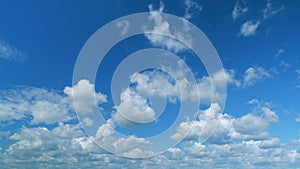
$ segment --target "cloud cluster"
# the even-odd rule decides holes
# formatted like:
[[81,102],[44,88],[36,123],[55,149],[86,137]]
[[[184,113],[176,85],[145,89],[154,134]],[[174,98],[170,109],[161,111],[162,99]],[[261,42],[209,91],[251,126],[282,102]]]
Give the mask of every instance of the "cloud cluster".
[[[94,144],[92,141],[81,136],[81,132],[76,125],[62,124],[51,130],[44,127],[30,128],[23,128],[17,133],[10,137],[17,142],[12,144],[4,153],[0,153],[1,159],[0,163],[3,168],[14,168],[21,165],[24,168],[60,168],[64,167],[71,168],[75,167],[84,168],[100,167],[111,168],[170,168],[171,166],[177,168],[193,168],[201,166],[205,168],[267,168],[284,168],[282,167],[294,168],[300,165],[300,139],[286,144],[281,144],[278,138],[271,138],[263,140],[252,140],[230,143],[232,144],[206,144],[196,141],[189,141],[183,142],[177,147],[171,148],[165,153],[151,158],[143,159],[131,159],[118,157],[110,154]],[[127,140],[119,140],[112,145],[124,150],[129,149],[124,145],[130,145],[134,146],[136,142],[144,142],[136,138],[131,138]],[[124,144],[129,141],[133,144]],[[175,161],[178,165],[174,166]]]

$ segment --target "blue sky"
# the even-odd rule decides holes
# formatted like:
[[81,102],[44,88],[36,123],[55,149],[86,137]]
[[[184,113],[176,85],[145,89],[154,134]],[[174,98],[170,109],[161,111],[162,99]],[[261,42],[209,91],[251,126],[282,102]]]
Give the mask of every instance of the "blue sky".
[[[1,26],[0,32],[0,168],[78,168],[165,168],[300,168],[300,106],[299,102],[300,88],[299,35],[300,25],[298,20],[300,1],[259,1],[235,0],[226,2],[186,0],[170,1],[131,1],[114,0],[105,2],[99,1],[82,2],[78,1],[58,1],[48,2],[26,1],[2,1],[0,7]],[[206,41],[192,33],[195,29],[202,31],[212,44],[218,55],[217,60],[212,50],[209,55],[198,56],[197,50],[209,46]],[[98,66],[100,52],[115,36],[121,41],[110,47]],[[133,15],[133,20],[126,15],[146,12],[144,17]],[[99,50],[88,50],[92,40]],[[127,38],[136,29],[144,32]],[[108,27],[108,34],[100,34],[104,26]],[[97,68],[94,77],[90,71],[96,64]],[[213,61],[209,66],[199,58]],[[86,54],[96,55],[94,60]],[[137,26],[138,22],[147,24]],[[171,19],[178,16],[179,20]]]

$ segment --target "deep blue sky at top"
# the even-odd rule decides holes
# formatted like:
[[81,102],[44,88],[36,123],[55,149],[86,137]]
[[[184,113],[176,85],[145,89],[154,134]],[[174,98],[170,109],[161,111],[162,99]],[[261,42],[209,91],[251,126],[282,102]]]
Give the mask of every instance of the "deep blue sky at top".
[[[131,1],[118,0],[102,1],[36,1],[7,1],[1,1],[0,10],[1,25],[0,30],[0,38],[22,50],[28,57],[24,63],[17,63],[4,60],[0,60],[0,75],[1,79],[0,88],[22,85],[49,88],[61,91],[66,85],[71,85],[73,68],[81,48],[89,37],[97,30],[114,19],[130,14],[148,11],[148,5],[153,4],[157,9],[159,1],[143,1],[139,0]],[[277,66],[282,60],[291,65],[290,70],[283,70],[280,75],[268,80],[264,83],[259,83],[253,87],[245,89],[229,89],[226,111],[239,116],[251,112],[251,107],[247,106],[246,102],[254,98],[266,101],[271,101],[284,107],[288,110],[296,113],[300,113],[299,101],[300,89],[293,89],[298,83],[294,70],[300,67],[298,50],[300,49],[299,36],[300,25],[298,12],[300,1],[293,1],[293,3],[285,3],[285,10],[274,17],[264,21],[254,36],[245,38],[237,36],[241,24],[250,19],[256,20],[262,18],[261,9],[265,8],[265,3],[249,3],[250,12],[237,21],[233,21],[230,15],[235,1],[227,1],[220,4],[207,0],[200,3],[206,4],[204,10],[190,20],[194,24],[200,28],[209,38],[217,50],[225,68],[236,70],[237,76],[241,76],[249,66],[259,65],[270,69]],[[166,7],[164,12],[180,16],[184,16],[184,9],[181,1],[163,1]],[[278,112],[283,126],[290,123],[289,118],[294,119],[292,115],[287,115],[282,112]],[[281,131],[283,138],[296,138],[296,130],[291,133]],[[279,57],[275,57],[277,51],[282,48],[286,51]],[[285,1],[273,1],[274,5],[283,3]],[[292,126],[300,128],[294,122]],[[277,132],[286,128],[278,128]]]

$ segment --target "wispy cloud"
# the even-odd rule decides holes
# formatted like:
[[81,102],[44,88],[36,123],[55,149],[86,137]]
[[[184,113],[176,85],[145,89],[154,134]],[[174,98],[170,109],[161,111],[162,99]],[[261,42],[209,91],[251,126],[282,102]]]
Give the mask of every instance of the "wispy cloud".
[[184,3],[185,9],[185,13],[184,18],[187,19],[191,19],[193,16],[194,15],[202,11],[203,10],[203,6],[202,6],[196,2],[192,0],[185,0]]
[[263,9],[263,18],[264,20],[276,15],[278,13],[283,10],[284,10],[285,6],[283,5],[281,5],[281,6],[277,8],[273,6],[272,5],[271,1],[268,1],[265,9]]
[[[252,36],[256,34],[256,32],[261,25],[262,25],[264,21],[274,16],[284,9],[284,5],[281,6],[277,8],[272,5],[271,1],[267,1],[266,7],[262,10],[262,17],[256,21],[252,20],[247,21],[243,23],[238,34],[239,36],[246,37]],[[238,6],[237,7],[238,1],[237,4],[235,6],[233,11],[232,12],[232,18],[238,17],[240,13],[241,15],[244,10],[244,13],[248,11],[248,8],[246,7],[242,8]]]
[[251,86],[256,82],[260,80],[263,80],[271,77],[271,73],[267,70],[262,67],[257,67],[257,66],[255,67],[249,67],[245,72],[245,74],[243,78],[243,85],[244,87],[249,86]]
[[233,20],[235,20],[243,14],[247,12],[248,12],[248,7],[246,5],[246,1],[237,1],[232,11],[232,12],[231,16]]
[[13,61],[20,62],[24,62],[27,58],[27,56],[21,51],[12,45],[11,45],[8,43],[2,40],[0,40],[0,58],[1,58]]
[[121,30],[120,31],[121,35],[125,35],[128,31],[130,24],[130,22],[126,20],[123,20],[119,22],[118,21],[117,25]]
[[259,20],[258,21],[254,22],[256,21],[248,21],[244,23],[241,27],[239,34],[241,36],[246,37],[250,36],[255,35],[256,32],[258,28],[261,23]]

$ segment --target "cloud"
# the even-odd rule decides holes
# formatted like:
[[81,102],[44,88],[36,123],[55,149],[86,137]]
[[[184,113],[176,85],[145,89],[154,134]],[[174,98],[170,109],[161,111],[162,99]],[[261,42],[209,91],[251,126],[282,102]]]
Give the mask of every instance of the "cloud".
[[266,7],[267,8],[263,9],[263,18],[264,20],[276,15],[278,13],[283,10],[284,10],[285,6],[284,8],[284,5],[282,5],[278,8],[273,7],[271,1],[267,1]]
[[128,88],[122,92],[120,97],[121,101],[120,105],[117,105],[113,108],[115,108],[117,112],[113,115],[113,119],[119,124],[125,126],[128,124],[125,119],[135,123],[146,123],[154,121],[157,117],[156,118],[156,113],[150,106],[150,105],[147,100],[141,96],[136,92]]
[[266,70],[262,67],[257,66],[255,67],[249,67],[245,72],[243,79],[243,85],[244,87],[251,86],[256,82],[260,80],[263,80],[271,77],[271,76],[270,72]]
[[182,51],[187,49],[180,41],[187,43],[187,46],[191,47],[192,45],[192,38],[188,33],[189,29],[185,23],[187,21],[183,21],[183,25],[171,25],[164,19],[162,14],[165,7],[163,3],[161,2],[160,1],[160,6],[158,10],[153,9],[153,5],[149,5],[149,7],[150,15],[148,19],[153,22],[153,26],[154,27],[150,28],[149,27],[145,28],[145,35],[148,40],[150,40],[151,44],[155,46],[159,46],[171,51],[178,52]]
[[[201,139],[206,138],[206,132],[213,134],[208,138],[207,142],[214,144],[225,144],[232,143],[236,141],[262,140],[269,139],[270,135],[268,131],[271,124],[278,123],[279,121],[277,114],[268,107],[264,106],[262,107],[258,105],[254,108],[256,111],[252,113],[247,114],[239,118],[235,118],[227,114],[220,114],[220,106],[215,103],[210,106],[212,107],[202,111],[201,110],[198,116],[198,120],[188,121],[183,122],[176,128],[176,133],[171,136],[171,139],[178,140],[184,137],[184,140],[195,140],[204,141]],[[218,124],[217,128],[213,125],[209,128],[210,127],[203,128],[207,123],[210,124]],[[192,129],[189,131],[190,127]],[[187,131],[189,133],[186,135]],[[213,133],[210,131],[214,131]]]
[[[41,124],[39,123],[51,124],[63,121],[68,121],[74,118],[73,108],[73,100],[72,96],[76,97],[75,98],[74,103],[76,108],[78,108],[78,113],[86,113],[91,111],[96,105],[101,103],[106,102],[106,96],[100,93],[94,93],[94,85],[90,84],[87,80],[81,80],[73,87],[65,87],[64,91],[65,95],[57,91],[28,87],[20,87],[13,89],[9,89],[0,91],[0,121],[7,122],[17,120],[25,119],[32,124]],[[96,100],[93,99],[95,95]],[[28,118],[32,116],[32,119]]]
[[195,13],[198,13],[202,11],[203,10],[203,6],[200,5],[196,2],[192,0],[186,0],[184,1],[185,11],[184,18],[187,19],[191,19]]
[[243,24],[240,29],[239,35],[245,37],[251,36],[256,34],[256,32],[261,23],[261,21],[257,20],[259,21],[254,22],[256,21],[247,21],[244,23]]
[[16,120],[20,120],[32,116],[33,118],[30,122],[34,124],[41,123],[51,124],[60,121],[64,121],[69,120],[73,117],[69,112],[68,106],[61,103],[64,97],[55,91],[51,91],[44,89],[35,88],[27,87],[18,87],[20,88],[10,89],[0,91],[1,95],[0,96],[0,121],[6,122]]
[[63,91],[68,97],[64,99],[64,102],[66,102],[70,104],[70,105],[74,105],[74,107],[77,113],[82,114],[92,113],[94,108],[99,104],[106,102],[107,102],[106,95],[105,95],[101,93],[96,93],[95,91],[94,84],[91,84],[88,80],[84,79],[80,80],[77,84],[72,87],[66,87]]
[[[238,35],[239,36],[247,37],[255,35],[258,28],[262,25],[264,21],[274,16],[281,11],[284,10],[284,5],[283,5],[279,8],[274,8],[272,5],[271,1],[267,1],[266,7],[262,10],[263,13],[262,18],[257,20],[258,21],[251,20],[244,22],[240,28]],[[235,18],[248,11],[248,8],[239,6],[238,1],[237,2],[232,13],[232,17],[235,21]]]
[[14,61],[23,63],[27,58],[27,57],[23,52],[19,50],[15,47],[4,41],[0,40],[0,58],[1,58]]
[[232,11],[231,16],[233,20],[235,20],[242,15],[247,12],[248,12],[248,6],[247,8],[246,3],[245,1],[241,1],[240,3],[240,1],[236,1],[236,3],[233,10]]
[[126,35],[124,34],[128,33],[129,28],[130,26],[130,22],[126,20],[123,20],[119,22],[118,21],[117,25],[121,30],[120,31],[121,35]]

